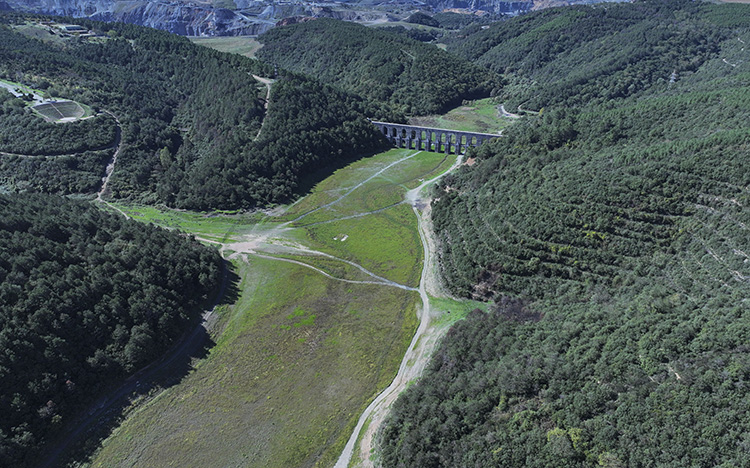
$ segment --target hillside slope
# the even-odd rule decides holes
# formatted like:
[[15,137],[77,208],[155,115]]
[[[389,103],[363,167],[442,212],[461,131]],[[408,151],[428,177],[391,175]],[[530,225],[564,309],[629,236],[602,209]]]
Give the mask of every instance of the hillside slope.
[[[266,64],[235,55],[224,54],[191,44],[187,39],[142,27],[81,21],[87,27],[102,35],[88,40],[61,40],[27,17],[7,14],[0,17],[5,24],[0,25],[0,77],[47,90],[50,94],[62,96],[111,113],[86,122],[64,125],[99,126],[103,141],[112,141],[112,116],[119,118],[123,145],[109,186],[114,197],[195,209],[244,208],[289,201],[299,188],[302,176],[371,151],[383,143],[365,117],[386,117],[380,106],[312,80],[281,71],[265,111],[266,88],[251,75],[272,77],[275,71]],[[2,150],[24,156],[54,156],[60,154],[59,141],[53,137],[61,127],[50,124],[39,125],[38,131],[30,131],[30,111],[14,100],[4,107],[11,118],[0,121],[0,134],[23,134],[37,141],[33,154],[18,142],[5,143]],[[12,172],[12,165],[3,165],[6,190],[20,191],[35,187],[43,191],[64,192],[53,188],[61,185],[56,177],[71,176],[64,164],[42,171],[28,171],[20,177]],[[106,157],[90,163],[89,174],[103,175]],[[33,159],[46,168],[58,162],[55,158]],[[86,191],[94,191],[89,182],[76,184]],[[258,135],[264,120],[273,121]],[[79,139],[98,132],[78,132]]]
[[40,443],[99,395],[107,386],[160,357],[189,328],[196,325],[200,314],[199,306],[216,291],[221,280],[221,258],[217,252],[185,236],[107,213],[89,203],[74,202],[55,195],[0,195],[0,379],[2,386],[0,394],[0,466],[24,467],[28,459],[37,456]]
[[[750,115],[750,53],[744,46],[750,39],[750,11],[747,6],[698,4],[690,2],[646,2],[634,5],[566,9],[527,16],[492,28],[523,31],[524,25],[534,23],[536,32],[521,43],[496,35],[475,57],[490,67],[515,66],[513,81],[533,83],[525,95],[539,111],[475,153],[477,163],[444,180],[433,206],[433,219],[440,236],[442,272],[454,293],[496,300],[498,309],[490,315],[476,314],[452,330],[424,378],[400,399],[382,439],[383,466],[630,466],[743,466],[749,463],[746,435],[750,426],[744,415],[750,367],[748,356],[750,273],[749,199]],[[604,68],[606,55],[591,52],[594,43],[624,54]],[[560,49],[536,62],[545,44],[559,44]],[[624,30],[644,32],[647,41],[634,41]],[[598,33],[590,24],[594,17],[600,26]]]
[[718,53],[718,45],[728,30],[719,31],[711,26],[711,15],[719,14],[733,17],[741,12],[728,4],[723,12],[701,12],[701,6],[694,6],[691,19],[681,18],[677,12],[685,10],[681,3],[648,1],[631,4],[604,5],[597,7],[582,6],[550,9],[510,21],[494,23],[489,29],[471,28],[465,38],[449,44],[448,51],[499,73],[505,73],[516,86],[507,86],[508,110],[520,104],[526,109],[536,110],[558,104],[584,105],[594,100],[601,102],[635,95],[652,84],[670,82],[673,72],[677,78],[695,71],[706,58]]
[[311,75],[323,81],[380,101],[388,101],[406,113],[420,115],[438,112],[459,104],[461,100],[487,96],[501,84],[498,76],[432,46],[401,36],[351,23],[326,19],[318,20],[276,28],[258,37],[264,45],[258,52],[259,58],[287,69]]

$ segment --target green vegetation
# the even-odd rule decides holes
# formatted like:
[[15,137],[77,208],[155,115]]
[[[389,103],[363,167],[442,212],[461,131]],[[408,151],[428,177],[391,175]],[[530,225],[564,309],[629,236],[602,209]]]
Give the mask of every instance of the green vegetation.
[[142,205],[128,205],[112,203],[112,207],[120,210],[133,219],[147,223],[153,223],[162,227],[194,233],[204,239],[215,241],[224,242],[230,237],[244,233],[254,228],[262,215],[230,214],[217,212],[207,213],[201,213]]
[[101,186],[103,169],[112,157],[113,150],[104,150],[100,151],[86,151],[78,154],[59,156],[37,156],[31,157],[14,155],[0,154],[0,193],[18,193],[29,192],[52,193],[65,195],[96,192]]
[[305,254],[301,253],[289,254],[272,253],[273,258],[288,259],[300,262],[323,271],[337,279],[344,279],[354,281],[377,281],[376,279],[352,265],[342,260],[318,254]]
[[473,101],[466,101],[460,106],[441,115],[414,117],[409,120],[410,124],[423,126],[484,133],[497,133],[514,120],[499,115],[499,101],[494,97]]
[[127,420],[105,444],[92,466],[121,466],[134,463],[163,467],[175,462],[185,465],[220,465],[239,464],[250,467],[327,466],[338,456],[358,415],[376,392],[384,388],[392,378],[416,326],[414,308],[418,295],[395,288],[370,285],[354,285],[331,280],[300,266],[272,260],[250,258],[250,262],[237,264],[242,279],[240,300],[229,310],[227,325],[207,359],[179,386],[171,389]]
[[423,379],[403,393],[382,436],[382,466],[634,467],[743,466],[750,463],[745,445],[750,424],[745,416],[750,363],[747,358],[748,317],[748,213],[750,96],[745,88],[750,76],[744,42],[750,40],[749,7],[686,2],[640,2],[633,5],[555,9],[518,18],[466,37],[466,44],[453,44],[487,66],[512,72],[511,82],[532,84],[505,99],[540,112],[507,129],[504,136],[473,152],[478,162],[446,177],[437,189],[432,217],[441,242],[441,268],[449,286],[457,295],[497,301],[490,313],[472,313],[450,331]]
[[464,319],[472,312],[477,309],[486,313],[490,305],[485,302],[464,299],[460,299],[439,297],[430,297],[430,306],[435,310],[443,312],[434,323],[442,327],[448,327]]
[[[114,113],[121,123],[122,145],[115,171],[108,186],[114,198],[149,204],[159,202],[175,207],[198,209],[239,209],[290,201],[304,185],[316,181],[303,179],[313,172],[321,179],[325,172],[383,146],[383,139],[365,117],[389,119],[389,114],[376,104],[309,79],[282,71],[272,88],[268,112],[255,89],[262,86],[250,75],[272,76],[274,67],[238,55],[226,54],[191,44],[188,40],[163,32],[121,24],[107,24],[75,20],[86,27],[107,35],[107,40],[65,42],[64,46],[37,41],[6,26],[25,22],[26,17],[3,13],[0,28],[0,76],[10,78],[35,88]],[[0,119],[0,146],[5,145],[6,151],[25,155],[70,153],[114,144],[114,124],[112,117],[105,116],[60,126],[46,123],[12,100],[3,99],[4,113],[11,117]],[[48,180],[31,176],[32,180],[14,180],[11,190],[32,189]],[[48,191],[62,182],[52,177]],[[67,171],[63,177],[76,177],[80,173]],[[82,181],[66,186],[90,186]],[[30,137],[28,144],[14,135]]]
[[[442,154],[402,149],[391,149],[372,158],[362,159],[334,172],[332,176],[317,184],[311,194],[292,206],[281,219],[290,220],[305,215],[295,224],[301,226],[384,208],[395,202],[402,201],[406,190],[417,186],[420,179],[434,177],[446,169],[453,161]],[[346,203],[335,202],[343,196],[346,196]],[[368,182],[355,189],[361,181],[372,178]],[[386,193],[386,187],[390,187],[390,193]]]
[[[339,260],[286,250],[278,254],[273,246],[268,252],[277,259],[260,258],[251,255],[236,264],[241,279],[239,300],[225,312],[223,328],[209,356],[181,383],[131,416],[105,443],[92,462],[92,466],[124,466],[132,463],[163,467],[170,463],[219,465],[236,464],[253,467],[329,466],[337,459],[359,415],[375,395],[389,384],[416,329],[415,307],[419,294],[387,285],[353,284],[328,278],[308,268],[282,260],[287,258],[320,268],[338,278],[371,282],[374,278]],[[295,229],[332,239],[310,246],[323,249],[338,257],[347,256],[370,269],[397,259],[400,265],[382,273],[399,280],[420,267],[421,252],[396,256],[389,236],[401,235],[401,244],[412,242],[415,249],[421,249],[410,207],[401,204],[377,219],[374,214],[348,221],[337,221]],[[331,201],[319,195],[340,184],[353,186],[404,157],[404,151],[394,150],[353,163],[317,185],[309,199]],[[226,240],[243,241],[230,219],[171,211],[152,211],[136,209],[146,220],[195,228],[199,235],[233,233]],[[443,165],[444,156],[423,152],[385,171],[396,185],[431,173]],[[340,200],[342,212],[355,214],[360,200],[353,194]],[[245,233],[257,233],[278,227],[266,220],[251,230],[240,224]],[[332,232],[345,228],[357,239],[334,240]],[[302,237],[285,231],[284,236]]]
[[63,125],[46,122],[28,108],[22,99],[15,97],[0,87],[0,152],[34,156],[53,156],[79,153],[113,147],[116,141],[117,129],[115,120],[109,115],[101,115],[97,117],[76,122],[70,122]]
[[422,247],[417,230],[417,222],[411,207],[401,204],[374,214],[359,218],[336,221],[317,225],[307,228],[314,247],[330,253],[340,253],[345,259],[355,261],[376,274],[398,283],[414,287],[418,286],[421,269]]
[[[420,295],[388,284],[358,284],[332,279],[292,261],[307,264],[347,281],[378,281],[357,268],[338,259],[310,253],[306,248],[323,250],[338,258],[348,258],[397,281],[415,281],[407,276],[421,269],[421,247],[412,210],[405,203],[376,215],[340,221],[341,214],[332,214],[331,222],[310,226],[281,228],[273,215],[203,214],[167,209],[115,206],[146,221],[189,230],[197,236],[221,239],[226,250],[236,252],[235,268],[240,278],[238,302],[224,310],[214,333],[216,343],[207,358],[198,362],[193,373],[127,418],[92,459],[92,466],[195,464],[260,466],[329,466],[336,460],[363,409],[392,380],[417,326],[415,310]],[[342,184],[338,197],[382,170],[400,197],[407,191],[400,185],[434,175],[445,168],[445,155],[392,150],[355,162],[316,185],[308,199],[330,202],[320,195]],[[338,201],[342,213],[355,214],[363,207],[356,191]],[[333,232],[345,227],[352,235],[342,242],[323,232],[328,228]],[[267,243],[257,243],[251,248],[265,257],[253,255],[242,244],[254,238],[269,238]],[[331,239],[311,244],[306,232]],[[384,179],[375,177],[361,187],[380,186]],[[409,246],[420,251],[403,254]]]
[[447,12],[442,12],[432,16],[433,19],[438,22],[440,27],[447,30],[459,30],[475,24],[488,24],[503,18],[492,15],[485,15],[481,16]]
[[0,196],[0,350],[0,380],[4,384],[0,396],[0,465],[22,467],[44,438],[60,428],[62,421],[84,408],[108,385],[159,357],[200,316],[198,308],[217,287],[220,280],[221,260],[216,252],[199,245],[192,239],[106,213],[87,203],[69,201],[63,198],[37,195]]
[[428,26],[435,27],[439,27],[441,24],[430,16],[420,12],[416,12],[409,16],[405,21],[408,23],[418,24]]
[[[711,20],[712,7],[702,2],[687,6],[669,2],[647,1],[631,5],[584,6],[550,9],[509,21],[497,22],[484,31],[478,25],[468,29],[468,35],[449,44],[448,51],[507,76],[512,86],[505,87],[503,96],[510,111],[520,105],[525,109],[537,110],[556,105],[585,105],[592,102],[601,103],[630,96],[636,97],[645,89],[656,83],[667,84],[673,71],[680,76],[693,73],[707,58],[717,53],[719,44],[729,29],[720,30]],[[692,16],[687,22],[676,18],[674,11],[689,12]]]
[[360,264],[377,275],[404,285],[414,287],[418,285],[421,271],[422,247],[416,226],[416,220],[411,206],[401,203],[408,188],[416,187],[423,180],[439,175],[453,161],[442,154],[399,149],[380,154],[370,159],[362,160],[340,170],[317,186],[311,195],[292,207],[291,215],[284,215],[283,220],[303,216],[292,224],[303,228],[311,247]]
[[501,84],[499,77],[439,49],[401,36],[351,23],[326,19],[319,20],[272,29],[258,38],[265,45],[258,52],[258,57],[288,69],[301,72],[379,101],[389,102],[405,113],[419,115],[435,113],[459,104],[462,100],[486,97]]
[[255,37],[245,36],[222,36],[220,37],[191,37],[189,38],[192,43],[210,48],[222,52],[239,54],[251,58],[255,58],[256,53],[263,46]]

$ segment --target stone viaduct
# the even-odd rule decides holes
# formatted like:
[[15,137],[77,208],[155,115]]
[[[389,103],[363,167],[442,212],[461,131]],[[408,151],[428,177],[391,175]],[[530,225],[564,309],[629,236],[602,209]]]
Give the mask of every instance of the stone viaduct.
[[375,121],[371,122],[377,127],[389,141],[399,148],[404,148],[428,151],[461,154],[465,153],[468,147],[475,147],[492,138],[498,138],[499,134],[478,133],[436,128],[424,127]]

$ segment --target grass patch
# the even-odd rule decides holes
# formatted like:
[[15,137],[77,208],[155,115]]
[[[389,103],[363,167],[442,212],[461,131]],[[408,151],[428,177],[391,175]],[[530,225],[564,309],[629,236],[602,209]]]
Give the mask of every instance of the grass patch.
[[195,44],[207,47],[222,52],[239,54],[251,58],[255,58],[256,52],[263,46],[254,36],[224,36],[220,37],[189,37],[188,39]]
[[273,254],[272,256],[301,262],[322,270],[335,278],[357,281],[372,281],[375,279],[355,267],[339,260],[317,255],[301,255],[279,254]]
[[[359,182],[353,183],[345,189],[334,190],[326,188],[330,182],[315,188],[309,200],[305,200],[298,208],[299,213],[317,201],[319,206],[334,203],[317,211],[308,210],[309,214],[295,224],[302,226],[331,221],[343,217],[368,213],[388,207],[403,201],[406,191],[419,185],[425,180],[444,172],[455,161],[453,156],[446,157],[443,153],[421,152],[414,155],[414,150],[390,150],[383,155],[400,157],[385,160],[386,165],[378,161],[377,168],[366,175],[361,172],[356,172],[359,181],[366,179],[401,158],[411,156],[410,158],[387,169],[360,187],[352,190]],[[341,173],[342,182],[347,182],[352,173]],[[341,201],[336,201],[344,195],[346,195]]]
[[171,229],[177,229],[194,234],[202,238],[219,242],[225,242],[232,237],[248,232],[257,226],[264,216],[256,213],[250,214],[203,213],[177,210],[167,208],[139,205],[126,205],[112,202],[111,205],[137,220]]
[[500,116],[497,108],[499,104],[494,98],[487,98],[469,102],[453,109],[443,115],[434,115],[430,116],[414,117],[410,119],[410,124],[463,131],[486,133],[497,133],[504,128],[513,122],[513,119],[506,118]]
[[307,228],[311,242],[316,249],[358,263],[373,273],[399,283],[414,287],[418,285],[421,271],[423,252],[417,229],[417,220],[410,206],[402,204],[365,217],[336,221]]
[[415,309],[418,294],[392,288],[364,285],[354,285],[328,279],[301,266],[265,259],[254,258],[237,265],[241,276],[241,297],[226,315],[227,326],[209,355],[181,384],[170,389],[130,417],[105,443],[92,462],[93,467],[128,466],[238,466],[253,467],[330,466],[335,462],[361,412],[377,393],[387,386],[397,371],[401,358],[416,327]]
[[368,213],[379,210],[403,201],[406,190],[388,180],[381,177],[377,177],[352,192],[339,202],[312,213],[295,223],[296,226],[306,226],[317,223],[328,222],[344,217]]
[[430,297],[430,304],[433,309],[441,311],[441,313],[436,320],[434,320],[433,325],[439,327],[450,327],[455,323],[464,319],[472,310],[479,309],[487,313],[490,304],[482,302],[470,300],[459,300],[448,298],[440,298]]
[[455,161],[455,155],[449,155],[447,156],[443,153],[423,152],[416,156],[408,167],[404,167],[400,172],[395,173],[394,168],[388,170],[383,175],[388,178],[399,183],[408,189],[412,189],[417,187],[425,180],[430,179],[446,171]]
[[[418,286],[423,254],[413,208],[402,203],[377,213],[305,227],[284,231],[276,229],[279,218],[235,213],[195,213],[162,208],[114,205],[139,220],[186,231],[203,238],[225,243],[243,240],[243,234],[272,232],[281,236],[275,244],[263,244],[263,254],[281,257],[277,260],[242,254],[247,261],[236,261],[240,293],[236,304],[222,308],[214,338],[216,345],[183,381],[134,412],[104,444],[92,461],[92,466],[242,466],[255,467],[330,466],[337,460],[362,411],[392,380],[417,326],[416,309],[420,302],[418,293],[387,286],[348,283],[329,278],[302,265],[284,262],[282,258],[306,263],[339,278],[364,281],[374,280],[355,267],[335,258],[295,253],[284,242],[284,238],[356,263],[376,274],[402,284]],[[295,217],[350,192],[328,215],[342,216],[382,208],[402,200],[406,189],[443,171],[454,159],[445,155],[396,149],[356,162],[317,185],[310,196],[291,207]],[[355,190],[358,184],[407,155],[412,157],[390,168]],[[243,244],[229,244],[227,248],[243,253]],[[311,214],[304,222],[316,219]]]
[[399,149],[391,149],[391,150],[361,159],[343,168],[336,171],[330,176],[313,187],[310,194],[289,208],[287,214],[279,219],[286,220],[292,220],[319,207],[334,201],[351,190],[360,183],[386,167],[390,164],[414,154],[415,150]]

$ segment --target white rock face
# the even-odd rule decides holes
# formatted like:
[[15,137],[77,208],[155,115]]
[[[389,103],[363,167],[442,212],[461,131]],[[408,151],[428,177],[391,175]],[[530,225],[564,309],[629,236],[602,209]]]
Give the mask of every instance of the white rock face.
[[122,22],[141,25],[169,31],[180,35],[199,36],[248,35],[260,34],[273,27],[274,22],[242,15],[231,10],[213,7],[209,4],[204,4],[175,1],[162,2],[105,0],[5,0],[14,10],[75,17],[86,17],[94,20]]

